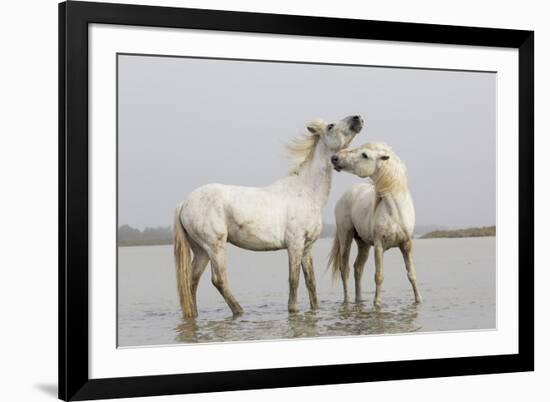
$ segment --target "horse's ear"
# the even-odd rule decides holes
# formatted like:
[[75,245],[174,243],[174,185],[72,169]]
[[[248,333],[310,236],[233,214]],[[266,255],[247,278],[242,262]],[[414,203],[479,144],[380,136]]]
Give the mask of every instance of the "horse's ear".
[[388,155],[382,155],[380,159],[385,160],[387,160],[391,157]]
[[307,129],[311,134],[316,135],[320,135],[322,131],[325,126],[326,125],[324,121],[318,120],[316,120],[311,122],[307,125]]

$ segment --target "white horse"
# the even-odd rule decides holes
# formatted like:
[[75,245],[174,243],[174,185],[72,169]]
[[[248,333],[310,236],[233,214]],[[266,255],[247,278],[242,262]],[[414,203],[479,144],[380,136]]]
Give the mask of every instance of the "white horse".
[[330,159],[337,171],[344,170],[363,178],[371,177],[372,183],[356,184],[340,198],[335,208],[337,230],[329,260],[335,278],[340,274],[343,282],[344,302],[348,302],[347,283],[349,272],[349,257],[352,238],[357,242],[358,254],[354,264],[355,292],[356,301],[361,301],[361,278],[364,266],[368,257],[370,247],[374,245],[375,257],[375,280],[376,288],[374,304],[379,307],[381,303],[381,287],[383,280],[383,253],[390,248],[399,247],[403,255],[408,277],[413,289],[416,302],[420,303],[422,299],[416,283],[416,275],[412,255],[412,237],[415,220],[414,205],[409,191],[405,165],[388,145],[381,143],[369,143],[353,149],[341,150]]
[[331,155],[347,146],[362,128],[363,122],[360,116],[350,116],[334,124],[328,124],[320,120],[310,123],[307,127],[309,133],[289,144],[288,149],[294,160],[294,165],[289,175],[266,187],[261,188],[234,186],[218,184],[209,184],[196,189],[177,208],[175,214],[175,248],[177,279],[181,308],[185,318],[198,316],[196,297],[197,286],[207,264],[211,263],[212,281],[235,315],[241,314],[243,310],[229,289],[226,273],[225,244],[229,242],[244,249],[259,251],[287,249],[289,258],[289,279],[290,291],[288,305],[289,312],[297,311],[297,291],[301,265],[303,270],[312,310],[317,308],[317,302],[311,248],[320,235],[322,224],[321,210],[326,203],[330,191],[332,171],[330,160]]

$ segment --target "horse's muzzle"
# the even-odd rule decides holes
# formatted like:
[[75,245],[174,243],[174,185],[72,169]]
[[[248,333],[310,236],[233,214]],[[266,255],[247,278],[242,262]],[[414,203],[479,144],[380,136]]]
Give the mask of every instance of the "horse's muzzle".
[[340,171],[341,169],[341,167],[339,165],[339,159],[337,155],[333,155],[331,158],[331,162],[333,166],[336,171]]
[[361,116],[355,115],[357,116],[352,116],[350,123],[350,129],[357,133],[358,133],[362,130],[364,122]]

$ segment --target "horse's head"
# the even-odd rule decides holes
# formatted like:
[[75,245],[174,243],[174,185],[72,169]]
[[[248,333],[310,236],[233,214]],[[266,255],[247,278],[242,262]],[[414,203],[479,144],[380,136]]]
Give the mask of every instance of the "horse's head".
[[348,146],[355,136],[360,132],[363,127],[363,119],[357,115],[349,116],[335,123],[329,123],[319,120],[309,123],[307,128],[310,133],[319,137],[326,147],[332,152],[336,152]]
[[377,144],[367,143],[356,148],[350,149],[343,149],[336,153],[331,157],[331,161],[336,171],[343,170],[363,178],[375,176],[380,169],[382,169],[390,158],[391,150],[386,144]]

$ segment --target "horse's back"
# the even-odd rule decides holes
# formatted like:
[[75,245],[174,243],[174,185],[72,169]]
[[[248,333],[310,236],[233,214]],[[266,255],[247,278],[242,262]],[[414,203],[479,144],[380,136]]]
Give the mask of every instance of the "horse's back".
[[207,210],[214,212],[222,212],[220,208],[223,204],[227,186],[220,184],[208,184],[194,189],[183,202],[183,207],[182,214],[185,222],[185,216],[189,217],[191,213],[198,213]]

